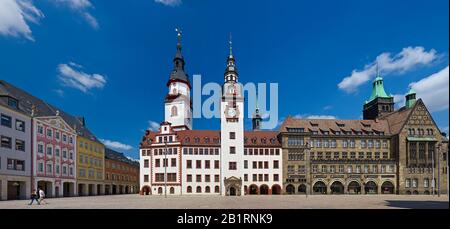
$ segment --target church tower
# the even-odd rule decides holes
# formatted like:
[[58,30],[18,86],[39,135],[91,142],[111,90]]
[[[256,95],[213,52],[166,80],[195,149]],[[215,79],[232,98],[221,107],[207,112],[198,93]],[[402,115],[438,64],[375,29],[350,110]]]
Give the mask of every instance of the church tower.
[[224,75],[224,83],[222,88],[221,113],[221,166],[222,170],[221,185],[221,195],[234,196],[244,195],[244,190],[242,182],[243,177],[244,129],[244,103],[243,88],[238,82],[238,73],[235,64],[235,59],[232,52],[232,42],[230,37],[230,52],[227,61],[227,66]]
[[394,97],[387,94],[384,88],[383,82],[383,78],[379,75],[378,70],[378,65],[377,67],[377,76],[373,83],[373,87],[371,96],[368,101],[366,101],[363,107],[363,119],[367,120],[379,118],[381,116],[388,113],[394,112]]
[[257,101],[256,106],[255,112],[252,118],[252,127],[253,131],[259,131],[261,130],[261,126],[262,118],[259,110],[258,103]]
[[178,40],[177,47],[177,51],[173,61],[174,66],[167,84],[168,89],[168,93],[165,98],[165,121],[171,123],[172,128],[176,131],[181,130],[188,130],[192,129],[192,104],[190,94],[191,87],[188,76],[185,72],[185,62],[181,52],[182,49],[181,44],[181,31],[176,28]]

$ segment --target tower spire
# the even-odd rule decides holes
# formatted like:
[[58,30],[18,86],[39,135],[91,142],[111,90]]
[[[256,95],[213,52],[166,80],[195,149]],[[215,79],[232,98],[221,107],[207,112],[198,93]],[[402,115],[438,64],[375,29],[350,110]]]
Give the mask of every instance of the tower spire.
[[230,31],[229,40],[229,50],[230,54],[228,55],[233,56],[232,51],[232,35]]

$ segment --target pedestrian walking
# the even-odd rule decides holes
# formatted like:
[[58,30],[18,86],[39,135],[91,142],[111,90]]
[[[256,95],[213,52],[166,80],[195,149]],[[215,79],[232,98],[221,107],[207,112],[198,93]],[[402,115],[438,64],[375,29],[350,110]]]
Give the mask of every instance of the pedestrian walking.
[[35,188],[34,190],[33,188],[33,190],[31,194],[31,203],[30,201],[29,205],[32,205],[35,200],[37,204],[40,205],[40,203],[38,199],[38,195]]
[[47,204],[49,203],[44,200],[45,198],[45,192],[41,189],[39,189],[39,203],[43,203]]

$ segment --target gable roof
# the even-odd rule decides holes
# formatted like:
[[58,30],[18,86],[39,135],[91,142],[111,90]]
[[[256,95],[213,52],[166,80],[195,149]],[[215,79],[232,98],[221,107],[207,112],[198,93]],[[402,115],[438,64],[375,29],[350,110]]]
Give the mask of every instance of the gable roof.
[[129,164],[133,166],[135,166],[139,167],[139,162],[135,161],[137,160],[132,160],[124,155],[123,153],[119,152],[116,151],[109,148],[105,148],[105,158],[111,160],[117,161]]
[[382,132],[386,135],[389,135],[391,133],[387,121],[379,119],[377,120],[347,120],[325,119],[299,119],[289,116],[282,124],[279,130],[281,132],[288,132],[290,128],[304,128],[304,132],[319,131],[329,131],[331,136],[335,132],[339,131],[341,132],[345,131],[372,132]]
[[[9,96],[14,98],[18,100],[18,110],[23,113],[31,117],[33,112],[33,105],[35,108],[34,117],[41,117],[56,116],[59,110],[59,115],[70,127],[76,131],[78,136],[84,137],[96,142],[101,143],[89,129],[85,125],[84,127],[81,119],[74,116],[34,96],[21,89],[20,89],[9,83],[3,80],[0,80],[0,96]],[[7,105],[4,100],[0,99],[0,105]]]

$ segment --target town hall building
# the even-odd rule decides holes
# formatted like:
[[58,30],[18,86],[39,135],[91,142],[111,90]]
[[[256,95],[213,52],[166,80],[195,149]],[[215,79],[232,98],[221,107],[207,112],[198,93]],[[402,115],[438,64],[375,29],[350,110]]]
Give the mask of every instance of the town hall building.
[[191,86],[188,76],[185,71],[185,62],[181,51],[180,34],[178,34],[177,52],[174,59],[174,68],[167,83],[168,93],[165,98],[165,119],[162,123],[158,132],[147,131],[140,144],[140,163],[141,169],[140,176],[141,194],[166,195],[183,195],[202,194],[230,196],[237,196],[249,194],[282,194],[282,162],[281,145],[278,139],[278,132],[266,131],[260,131],[261,117],[257,109],[253,121],[253,131],[244,131],[244,96],[242,87],[238,83],[239,78],[231,45],[224,76],[223,92],[220,109],[221,117],[221,130],[194,130],[192,120],[192,103],[190,95]]

